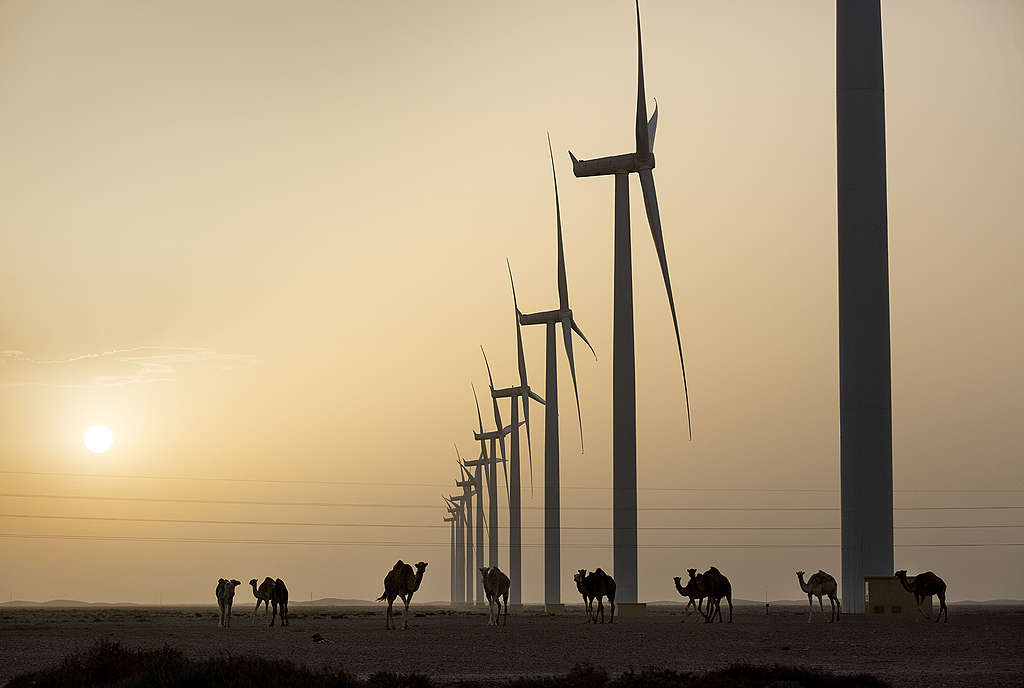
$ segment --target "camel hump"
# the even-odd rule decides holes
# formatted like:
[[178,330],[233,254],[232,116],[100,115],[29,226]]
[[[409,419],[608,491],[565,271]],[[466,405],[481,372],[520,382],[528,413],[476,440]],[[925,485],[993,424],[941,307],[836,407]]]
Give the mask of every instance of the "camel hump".
[[601,568],[597,568],[593,573],[598,575],[603,576],[607,575]]
[[720,571],[715,567],[711,566],[709,570],[709,572],[713,574],[720,575]]
[[404,565],[404,563],[400,558],[393,567],[393,570],[397,570],[402,568]]

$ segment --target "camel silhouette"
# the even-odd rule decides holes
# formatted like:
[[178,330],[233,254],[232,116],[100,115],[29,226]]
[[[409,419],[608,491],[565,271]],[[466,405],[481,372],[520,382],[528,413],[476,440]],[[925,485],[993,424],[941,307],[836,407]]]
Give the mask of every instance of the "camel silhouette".
[[926,571],[908,579],[906,570],[896,571],[895,575],[906,590],[914,594],[918,610],[923,616],[930,619],[930,616],[923,611],[922,606],[924,600],[934,595],[939,596],[940,608],[936,618],[936,622],[944,618],[944,622],[948,622],[948,610],[945,599],[946,589],[946,583],[939,577],[931,571]]
[[[508,606],[508,598],[510,587],[510,578],[496,567],[480,567],[483,586],[489,607],[489,616],[488,625],[500,626],[502,603],[504,597],[505,622],[507,626]],[[497,614],[495,615],[495,605],[497,605]]]
[[256,599],[256,606],[251,617],[251,624],[255,624],[257,613],[262,602],[264,606],[265,614],[269,613],[269,609],[273,594],[274,581],[268,577],[257,587],[257,579],[253,578],[249,582],[253,590],[253,593]]
[[220,612],[219,627],[230,627],[231,613],[235,588],[242,583],[238,580],[220,578],[215,591]]
[[410,565],[398,560],[392,569],[384,578],[384,592],[376,601],[387,600],[386,625],[387,630],[394,630],[395,626],[393,620],[393,603],[396,597],[400,597],[404,603],[403,622],[403,629],[408,629],[409,606],[413,595],[420,586],[427,563],[422,561],[417,563],[415,573]]
[[731,583],[716,567],[712,566],[702,574],[694,574],[695,569],[689,569],[691,579],[697,587],[708,599],[709,603],[705,613],[705,623],[712,623],[716,615],[721,623],[723,619],[720,604],[722,597],[727,599],[730,611],[730,623],[732,623],[733,609],[731,598]]
[[808,623],[812,622],[813,612],[813,604],[812,597],[816,596],[819,601],[819,605],[823,614],[823,606],[822,597],[826,596],[830,599],[831,613],[829,622],[838,621],[841,611],[840,601],[837,596],[837,584],[836,579],[826,572],[820,570],[811,576],[805,584],[803,577],[806,572],[796,571],[801,590],[807,594],[809,603],[809,612]]
[[681,585],[681,577],[674,577],[673,579],[677,590],[682,597],[688,597],[689,601],[685,610],[682,621],[684,622],[692,606],[696,613],[703,615],[702,605],[705,595],[701,592],[693,579],[697,569],[689,569],[690,579],[685,587]]
[[[597,623],[598,614],[601,619],[600,623],[604,624],[604,611],[603,598],[607,596],[611,606],[610,623],[614,623],[616,585],[613,578],[599,568],[584,577],[586,569],[581,569],[574,577],[586,603],[589,597],[588,610],[588,618]],[[599,604],[596,612],[591,611],[594,598]]]
[[289,625],[288,610],[288,590],[283,580],[279,578],[273,581],[271,602],[273,613],[270,623],[270,627],[274,625],[274,620],[280,611],[281,626],[285,626]]

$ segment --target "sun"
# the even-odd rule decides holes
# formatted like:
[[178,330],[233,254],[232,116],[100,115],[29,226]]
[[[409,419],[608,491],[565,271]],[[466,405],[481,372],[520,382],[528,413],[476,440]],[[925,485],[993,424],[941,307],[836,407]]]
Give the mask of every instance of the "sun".
[[112,446],[113,440],[113,433],[108,427],[101,425],[89,427],[84,436],[84,442],[86,447],[91,451],[95,453],[104,453]]

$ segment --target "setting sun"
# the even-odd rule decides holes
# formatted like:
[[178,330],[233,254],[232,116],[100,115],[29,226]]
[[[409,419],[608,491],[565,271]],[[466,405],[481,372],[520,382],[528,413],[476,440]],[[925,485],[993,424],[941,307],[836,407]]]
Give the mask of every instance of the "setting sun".
[[89,427],[84,436],[84,443],[89,450],[95,453],[102,453],[107,451],[111,446],[113,442],[113,433],[108,427],[100,425]]

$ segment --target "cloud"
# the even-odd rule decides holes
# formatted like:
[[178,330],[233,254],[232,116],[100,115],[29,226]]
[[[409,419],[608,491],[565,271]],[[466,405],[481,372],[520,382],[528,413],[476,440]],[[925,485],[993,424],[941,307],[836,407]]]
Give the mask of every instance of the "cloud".
[[110,387],[175,381],[186,374],[232,370],[240,366],[254,364],[254,358],[247,355],[227,354],[200,347],[172,347],[141,346],[131,348],[85,354],[65,359],[47,360],[35,359],[18,350],[0,350],[0,387],[45,386],[77,388],[101,386]]

